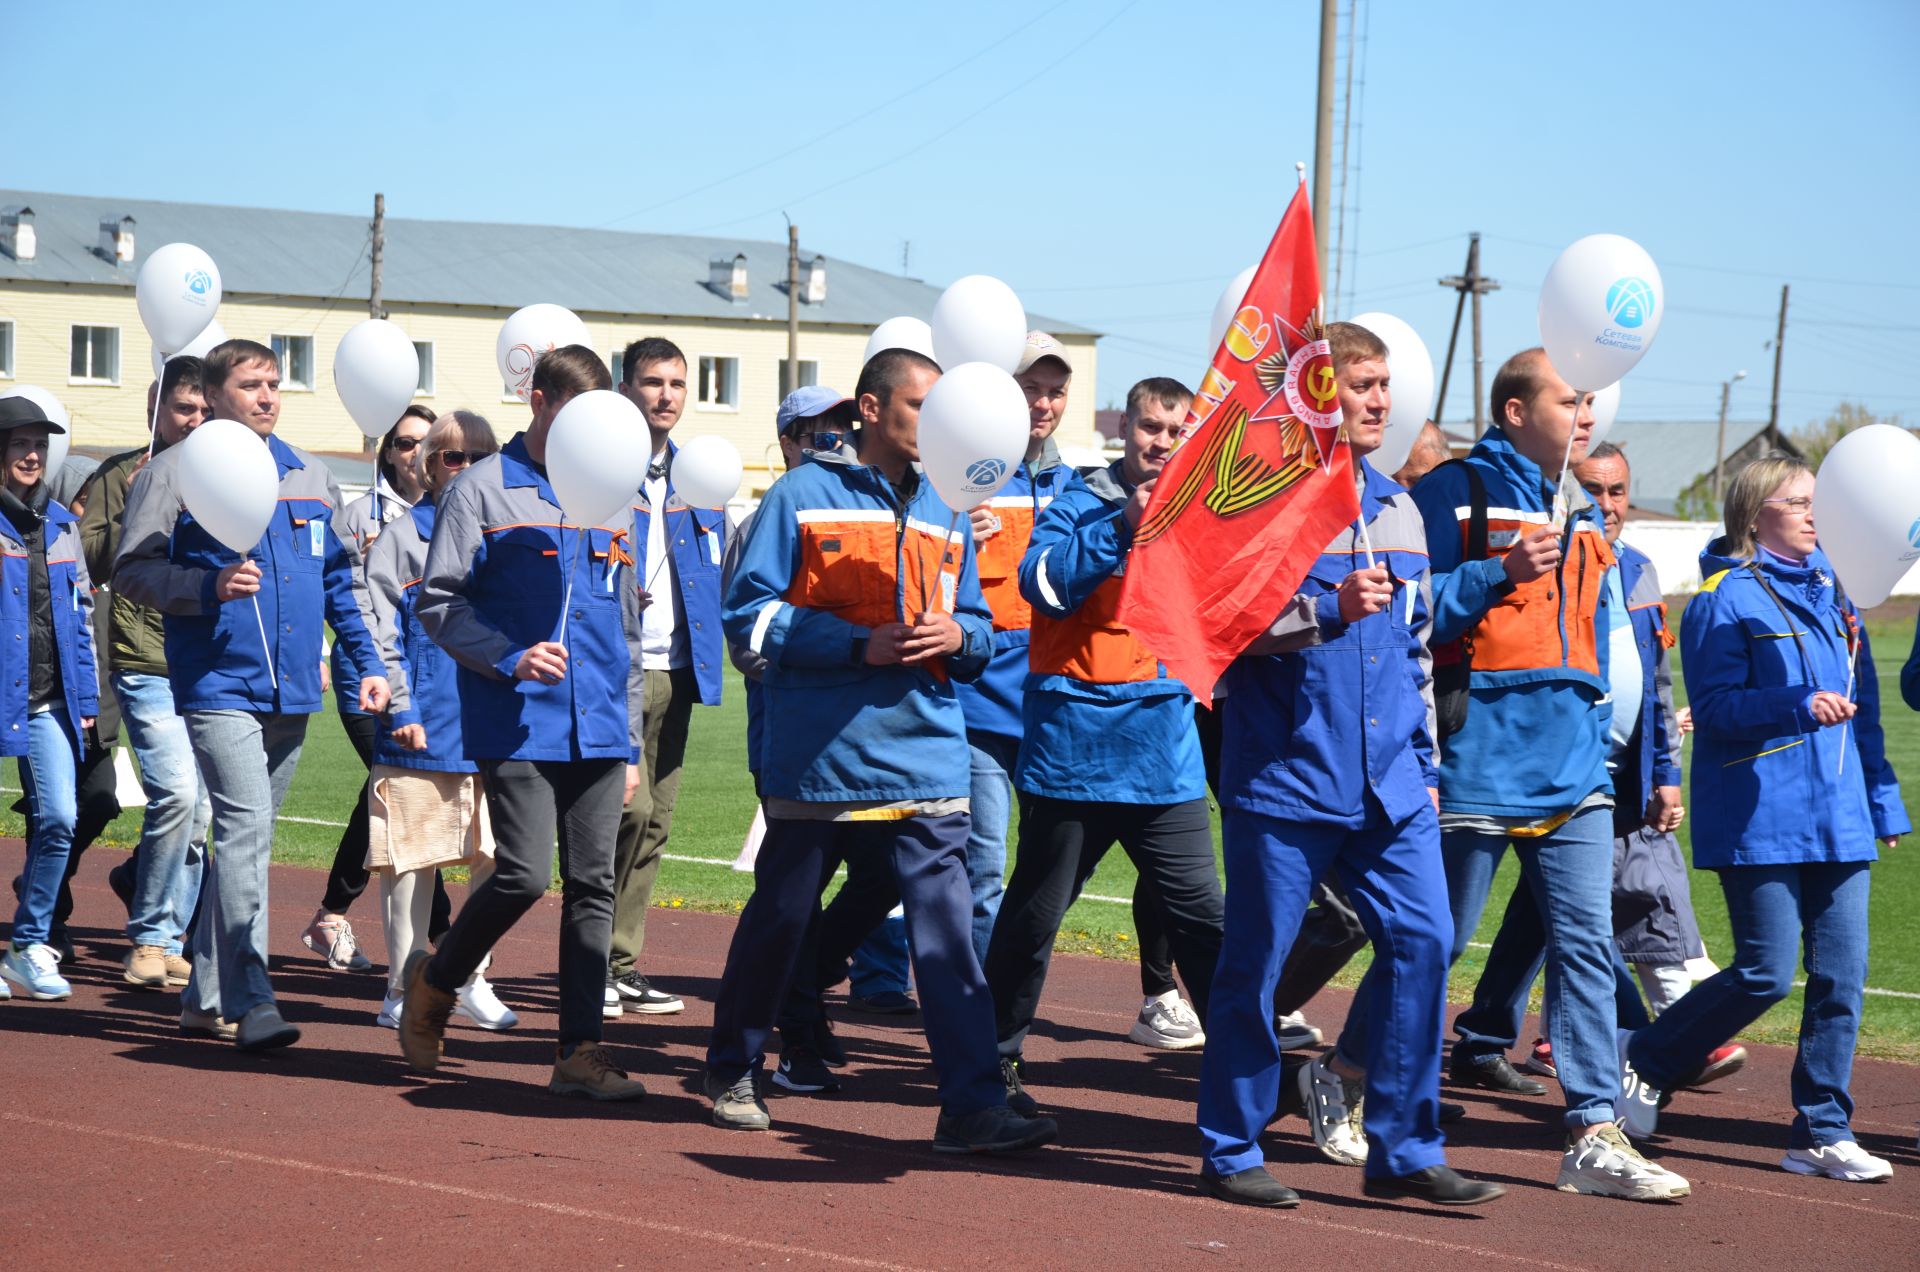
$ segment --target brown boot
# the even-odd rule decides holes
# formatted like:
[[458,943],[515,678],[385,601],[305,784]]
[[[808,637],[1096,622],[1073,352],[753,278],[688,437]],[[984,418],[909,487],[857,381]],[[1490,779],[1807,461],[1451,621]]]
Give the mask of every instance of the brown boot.
[[417,950],[409,958],[403,970],[404,996],[400,1016],[398,1035],[403,1056],[410,1067],[418,1071],[430,1071],[436,1068],[441,1058],[448,1019],[457,1001],[456,994],[438,989],[425,980],[424,972],[431,955],[429,951]]
[[580,1095],[598,1101],[626,1101],[642,1099],[646,1094],[644,1086],[631,1078],[613,1063],[610,1055],[600,1043],[580,1042],[569,1057],[558,1051],[549,1087],[550,1092],[561,1095]]

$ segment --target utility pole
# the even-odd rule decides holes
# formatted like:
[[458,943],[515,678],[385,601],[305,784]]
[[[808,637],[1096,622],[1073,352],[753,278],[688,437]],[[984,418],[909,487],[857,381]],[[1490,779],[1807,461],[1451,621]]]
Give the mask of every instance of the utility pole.
[[1777,446],[1781,437],[1778,426],[1781,373],[1789,294],[1789,286],[1783,283],[1776,336],[1774,342],[1774,363],[1768,429],[1768,446]]
[[1715,467],[1713,472],[1711,485],[1716,510],[1722,506],[1724,491],[1725,433],[1732,384],[1746,377],[1746,370],[1741,370],[1723,384],[1719,411]]
[[382,300],[382,287],[384,244],[384,193],[376,193],[374,203],[374,214],[371,229],[371,281],[369,301],[369,316],[376,319],[385,317]]
[[799,291],[799,256],[797,227],[789,220],[787,275],[788,309],[787,326],[788,344],[786,383],[783,387],[783,393],[791,393],[798,387]]
[[1331,179],[1332,123],[1335,71],[1335,51],[1337,20],[1337,0],[1321,0],[1314,171],[1312,210],[1318,269],[1323,289],[1327,278],[1328,210]]
[[1497,281],[1483,276],[1480,271],[1480,233],[1472,232],[1470,238],[1465,271],[1461,274],[1440,278],[1439,285],[1458,291],[1459,297],[1434,417],[1436,425],[1441,422],[1460,327],[1462,310],[1471,297],[1472,315],[1472,338],[1474,373],[1473,406],[1474,430],[1477,439],[1486,429],[1481,300],[1484,295],[1501,287]]

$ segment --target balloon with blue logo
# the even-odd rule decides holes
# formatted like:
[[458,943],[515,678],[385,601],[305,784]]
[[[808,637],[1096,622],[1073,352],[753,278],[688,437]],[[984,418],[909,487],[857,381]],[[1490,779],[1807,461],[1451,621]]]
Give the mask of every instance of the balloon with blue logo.
[[212,321],[223,296],[219,270],[210,256],[202,249],[189,243],[170,243],[153,252],[141,267],[136,280],[136,299],[139,315],[154,344],[164,351],[184,350]]
[[1820,544],[1852,601],[1863,610],[1882,603],[1920,560],[1920,440],[1903,427],[1873,423],[1846,434],[1827,453],[1818,471],[1813,511]]
[[1031,416],[1024,394],[1011,374],[994,364],[970,361],[945,372],[935,384],[921,407],[917,442],[923,471],[949,509],[962,513],[992,497],[1006,484],[1025,457]]
[[1556,370],[1577,390],[1594,393],[1622,379],[1648,351],[1659,329],[1665,306],[1664,284],[1652,257],[1635,241],[1613,234],[1593,234],[1575,241],[1556,258],[1540,288],[1538,312],[1541,343]]

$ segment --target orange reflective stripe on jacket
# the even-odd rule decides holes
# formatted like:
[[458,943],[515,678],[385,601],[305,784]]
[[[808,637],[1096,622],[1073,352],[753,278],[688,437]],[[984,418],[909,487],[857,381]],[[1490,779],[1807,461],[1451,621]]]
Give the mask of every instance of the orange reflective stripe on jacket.
[[[957,535],[967,532],[963,522],[949,538],[945,529],[910,517],[903,522],[887,509],[812,509],[798,511],[800,562],[783,598],[792,605],[832,613],[854,626],[873,628],[889,622],[911,621],[924,600],[928,609],[952,613],[964,551]],[[943,659],[934,671],[944,678]]]
[[1117,618],[1124,578],[1116,575],[1108,578],[1066,619],[1054,619],[1044,613],[1032,614],[1029,668],[1034,674],[1061,675],[1091,683],[1123,683],[1157,679],[1158,661]]
[[[983,595],[993,616],[993,630],[998,631],[1026,630],[1032,625],[1034,617],[1031,607],[1019,591],[1018,567],[1028,548],[1036,519],[1035,498],[1029,494],[996,496],[984,505],[1000,522],[1000,528],[976,549],[976,562]],[[1038,502],[1042,510],[1052,499],[1044,495]]]
[[[1474,672],[1518,671],[1563,666],[1599,676],[1595,617],[1605,592],[1606,571],[1615,564],[1615,556],[1600,531],[1583,522],[1573,532],[1569,549],[1559,569],[1519,585],[1488,612],[1470,632]],[[1488,516],[1489,558],[1500,560],[1521,537],[1541,530],[1548,523],[1545,514],[1519,513],[1506,509],[1491,509]],[[1563,585],[1566,590],[1564,651],[1561,622]]]

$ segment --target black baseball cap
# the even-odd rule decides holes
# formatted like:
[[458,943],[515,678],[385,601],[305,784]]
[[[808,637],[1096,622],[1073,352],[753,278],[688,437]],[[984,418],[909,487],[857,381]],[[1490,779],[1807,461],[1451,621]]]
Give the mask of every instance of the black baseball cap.
[[24,396],[17,395],[0,398],[0,430],[10,430],[18,427],[35,424],[44,425],[51,434],[62,434],[66,432],[63,426],[47,417],[42,407],[31,399]]

